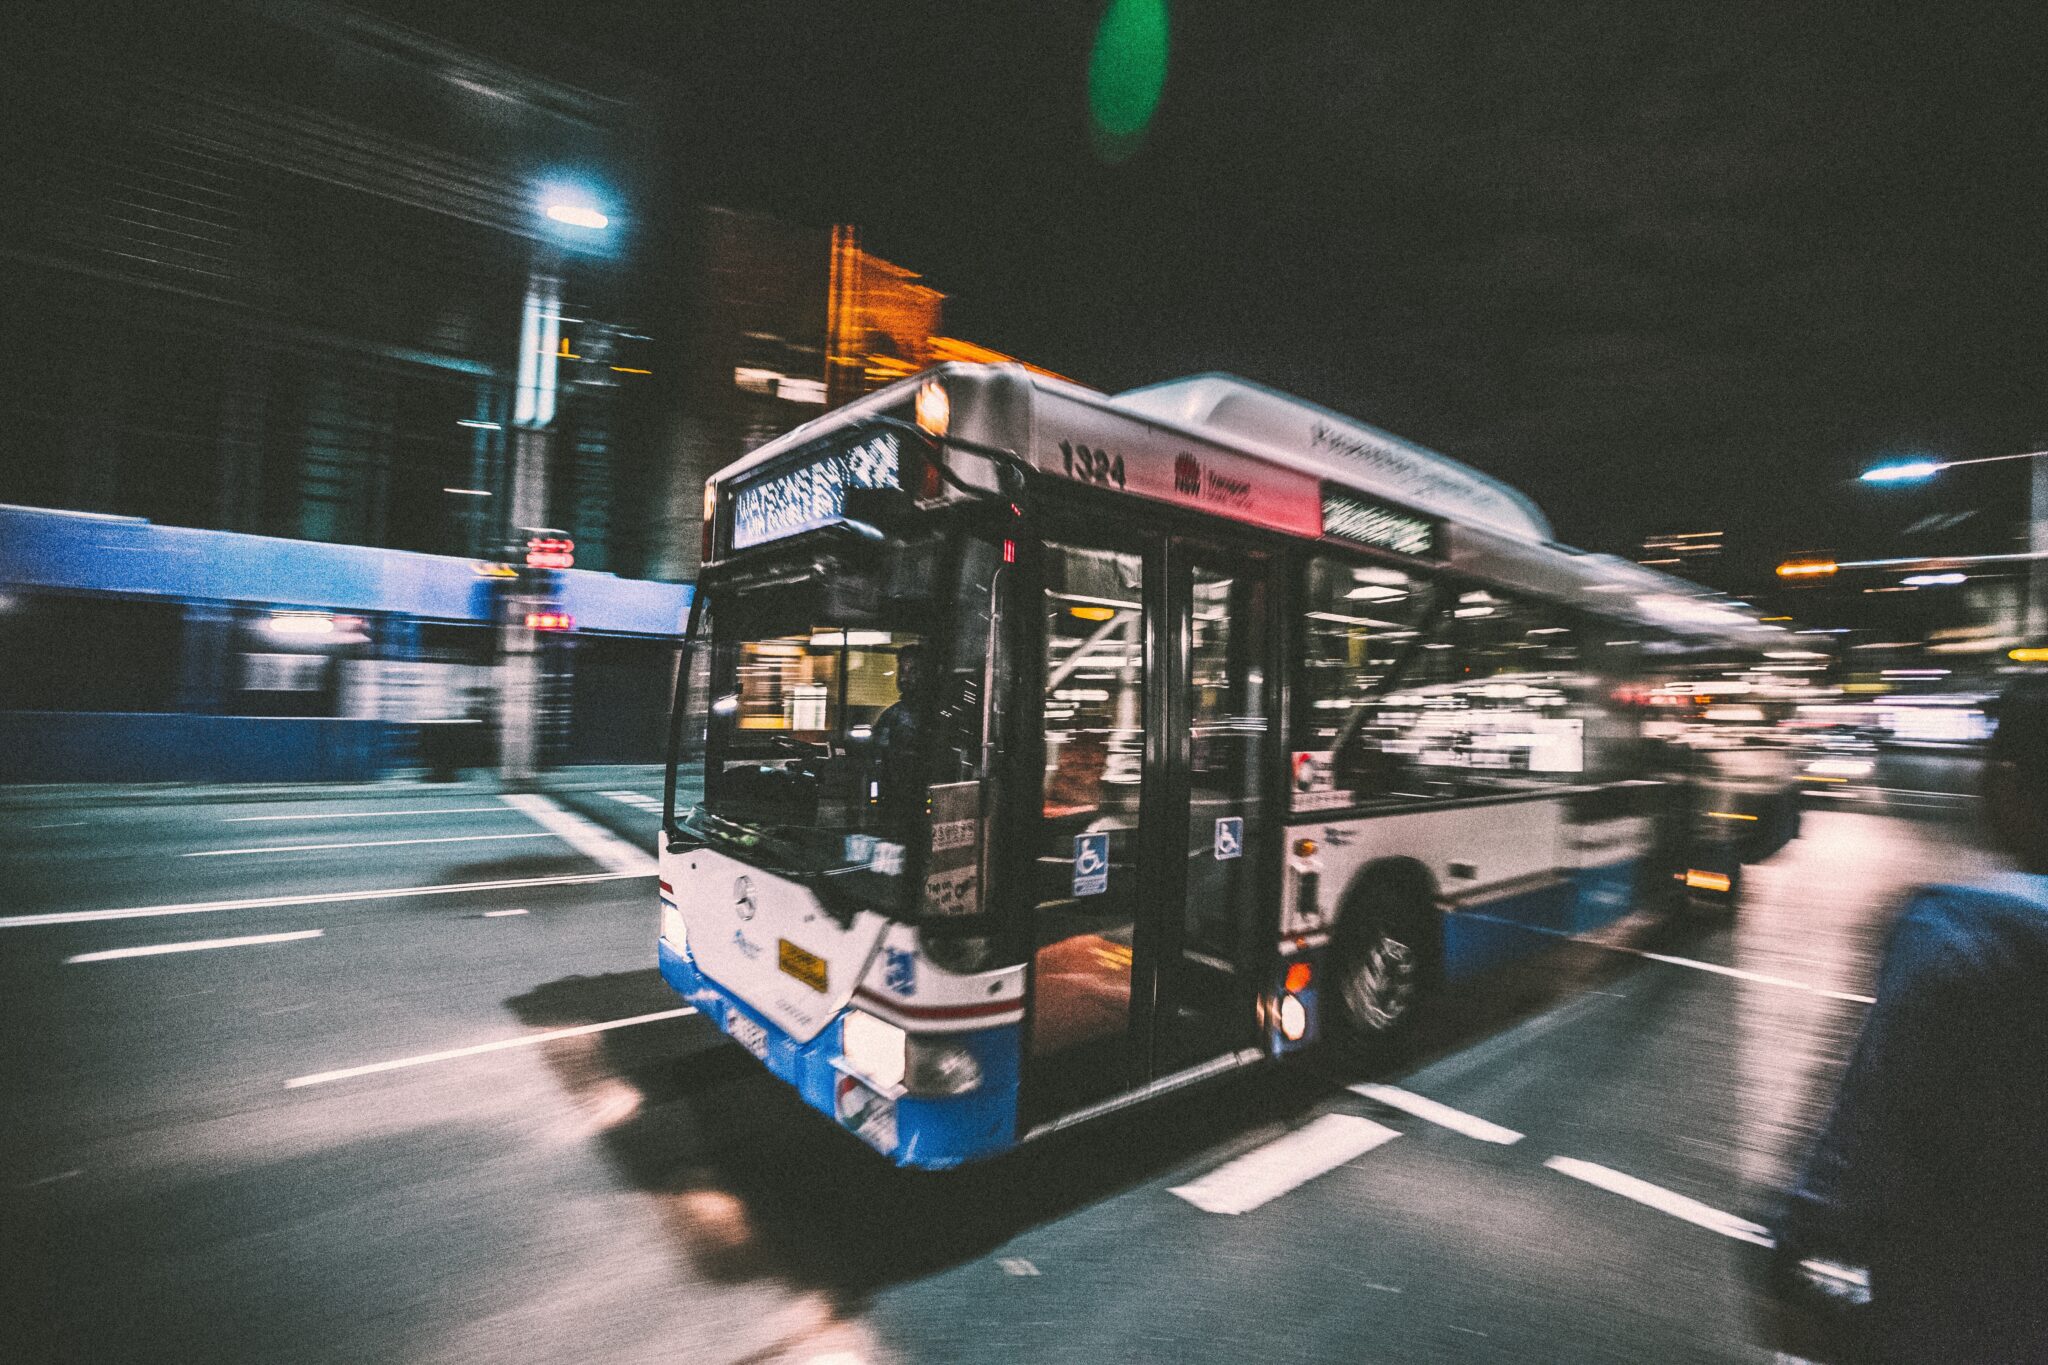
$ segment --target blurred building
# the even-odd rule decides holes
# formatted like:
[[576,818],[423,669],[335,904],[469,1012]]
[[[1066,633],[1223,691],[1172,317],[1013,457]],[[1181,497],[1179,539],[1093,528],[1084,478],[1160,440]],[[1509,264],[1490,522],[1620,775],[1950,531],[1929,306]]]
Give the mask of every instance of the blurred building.
[[[11,403],[0,433],[0,501],[140,516],[179,525],[436,553],[479,554],[505,533],[522,318],[537,278],[558,278],[554,415],[548,429],[546,523],[572,529],[585,567],[640,574],[656,529],[647,518],[657,397],[651,323],[663,300],[643,212],[659,189],[655,108],[645,79],[539,42],[520,45],[518,61],[493,54],[518,36],[473,3],[375,10],[317,0],[280,4],[52,5],[17,6],[13,71],[0,96],[10,149],[0,211],[0,280],[13,322],[0,340]],[[604,230],[583,229],[546,216],[563,197],[602,211]]]

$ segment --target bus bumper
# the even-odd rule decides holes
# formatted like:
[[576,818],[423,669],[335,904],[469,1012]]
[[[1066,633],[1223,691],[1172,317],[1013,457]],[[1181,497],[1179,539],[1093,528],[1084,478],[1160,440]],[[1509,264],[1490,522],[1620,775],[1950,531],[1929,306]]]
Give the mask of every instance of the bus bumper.
[[665,982],[728,1036],[741,1033],[762,1039],[757,1056],[772,1074],[795,1089],[805,1103],[872,1146],[899,1166],[942,1170],[998,1154],[1015,1145],[1022,1026],[1014,1024],[947,1036],[968,1048],[980,1069],[981,1084],[964,1095],[933,1097],[880,1093],[843,1066],[840,1020],[835,1020],[809,1041],[800,1043],[703,974],[665,938],[657,942],[658,966]]

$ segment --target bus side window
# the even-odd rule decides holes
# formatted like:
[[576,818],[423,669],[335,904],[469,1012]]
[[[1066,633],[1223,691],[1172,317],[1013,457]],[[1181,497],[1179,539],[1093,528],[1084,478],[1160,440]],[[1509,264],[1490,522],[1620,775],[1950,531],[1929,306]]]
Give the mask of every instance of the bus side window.
[[1326,809],[1397,795],[1404,766],[1382,714],[1386,693],[1396,674],[1417,657],[1431,621],[1436,594],[1433,584],[1401,569],[1320,555],[1307,566],[1299,659],[1295,691],[1297,702],[1292,777],[1294,810]]

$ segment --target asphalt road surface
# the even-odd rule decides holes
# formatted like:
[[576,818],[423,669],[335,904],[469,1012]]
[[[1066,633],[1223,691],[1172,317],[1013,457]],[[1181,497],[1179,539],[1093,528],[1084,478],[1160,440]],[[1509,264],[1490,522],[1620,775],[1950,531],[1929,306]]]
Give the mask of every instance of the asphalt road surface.
[[660,782],[646,773],[613,774],[538,804],[482,787],[393,786],[347,793],[121,792],[0,799],[0,1113],[1,1360],[817,1362],[1771,1361],[1784,1359],[1756,1284],[1758,1230],[1838,1076],[1898,894],[1916,881],[1967,876],[1992,864],[1952,813],[1817,801],[1802,839],[1753,872],[1739,918],[1632,919],[1599,943],[1571,943],[1435,1002],[1409,1056],[1368,1076],[1306,1066],[1260,1072],[1052,1139],[984,1167],[940,1177],[894,1172],[798,1102],[669,993],[653,971],[654,891],[646,870]]

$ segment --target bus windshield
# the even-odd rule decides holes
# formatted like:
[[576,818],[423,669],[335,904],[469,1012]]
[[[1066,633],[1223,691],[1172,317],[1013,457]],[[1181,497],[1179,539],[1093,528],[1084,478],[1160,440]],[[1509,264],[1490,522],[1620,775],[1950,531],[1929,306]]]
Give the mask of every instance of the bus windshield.
[[[929,537],[822,564],[796,581],[708,589],[695,649],[705,652],[704,699],[688,703],[704,716],[704,792],[701,806],[678,819],[680,828],[771,870],[813,880],[828,903],[894,913],[904,908],[907,863],[924,827],[930,784],[975,776],[979,765],[988,554],[976,543]],[[958,593],[964,574],[983,583],[984,591]]]

